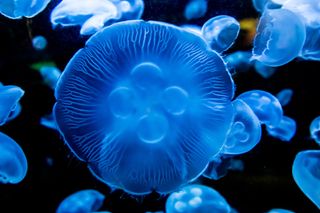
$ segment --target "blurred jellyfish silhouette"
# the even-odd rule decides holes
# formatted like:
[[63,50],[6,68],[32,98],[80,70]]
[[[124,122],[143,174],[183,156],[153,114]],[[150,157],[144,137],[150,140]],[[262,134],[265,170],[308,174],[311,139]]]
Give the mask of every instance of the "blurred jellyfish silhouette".
[[18,116],[21,110],[21,106],[19,103],[19,101],[24,94],[24,92],[20,87],[12,85],[8,85],[4,86],[0,83],[0,126],[4,124],[8,121],[13,119]]
[[284,209],[280,209],[276,208],[277,209],[272,209],[267,212],[268,213],[295,213],[293,211]]
[[296,132],[296,122],[292,118],[285,116],[283,116],[279,124],[275,126],[267,126],[266,131],[267,129],[268,134],[283,141],[289,142],[292,139]]
[[205,22],[202,28],[202,34],[204,38],[212,49],[218,52],[222,52],[225,51],[231,47],[235,41],[238,36],[240,29],[240,25],[237,20],[230,16],[224,15],[220,15],[212,18]]
[[34,49],[39,50],[43,50],[45,49],[47,45],[47,41],[45,37],[38,35],[40,36],[35,36],[32,40],[32,44],[34,48]]
[[252,53],[248,51],[237,51],[228,55],[224,58],[225,61],[227,66],[230,73],[234,74],[242,72],[246,72],[250,69],[251,65],[250,59],[252,55]]
[[274,9],[281,8],[284,2],[288,0],[252,0],[253,5],[256,10],[256,11],[261,12],[262,12],[267,9]]
[[99,192],[95,190],[91,189],[85,189],[87,190],[82,190],[74,193],[70,195],[62,201],[56,211],[56,213],[85,213],[94,212],[98,210],[102,206],[105,199],[105,196]]
[[311,137],[319,144],[320,144],[320,116],[319,116],[315,118],[314,119],[311,123],[309,128]]
[[199,212],[204,213],[213,213],[211,212],[227,213],[231,212],[231,207],[220,193],[213,189],[209,187],[202,185],[192,184],[194,185],[189,185],[182,188],[178,191],[171,194],[168,198],[166,202],[166,213],[182,213],[180,212],[197,213]]
[[189,0],[188,4],[186,6],[184,11],[184,15],[187,20],[200,18],[204,16],[207,11],[207,9],[208,5],[207,0]]
[[25,155],[23,151],[19,145],[12,139],[8,136],[3,133],[0,132],[0,182],[5,184],[8,183],[14,184],[18,183],[23,180],[26,175],[27,171],[27,160]]
[[14,0],[1,0],[0,3],[0,13],[8,18],[13,19],[19,19],[23,17],[31,18],[43,11],[51,0],[24,0],[20,1]]
[[277,68],[266,65],[263,63],[257,60],[253,60],[253,62],[252,62],[254,66],[255,71],[261,76],[266,79],[269,78],[275,73],[276,69]]
[[40,120],[40,124],[48,128],[55,130],[57,130],[57,125],[54,118],[52,114],[47,115],[43,116],[42,116]]
[[121,0],[63,0],[60,4],[55,7],[51,14],[51,22],[54,28],[55,26],[60,25],[64,27],[71,26],[81,26],[80,33],[82,35],[90,35],[95,33],[100,30],[105,26],[110,25],[115,22],[120,21],[132,19],[140,19],[144,9],[144,5],[143,0],[128,0],[130,1]]
[[302,151],[297,154],[294,160],[292,171],[293,177],[296,183],[305,195],[320,209],[320,165],[320,150],[305,150],[307,151]]
[[122,189],[133,194],[146,194],[154,190],[160,193],[167,193],[198,177],[206,167],[212,157],[220,151],[231,123],[233,112],[231,102],[234,92],[234,85],[222,59],[216,52],[210,50],[204,40],[193,34],[172,25],[159,22],[129,21],[115,24],[98,33],[88,40],[86,47],[78,51],[70,61],[58,82],[55,92],[56,100],[54,114],[60,132],[75,155],[87,162],[90,170],[97,178],[111,186]]
[[293,94],[293,90],[288,88],[281,90],[276,96],[282,106],[286,106],[291,101]]

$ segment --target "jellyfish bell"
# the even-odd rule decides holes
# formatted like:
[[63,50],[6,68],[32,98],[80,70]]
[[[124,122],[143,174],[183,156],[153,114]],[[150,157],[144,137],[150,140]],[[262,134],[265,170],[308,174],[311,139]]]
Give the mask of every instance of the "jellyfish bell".
[[160,193],[167,193],[198,177],[205,168],[212,157],[220,151],[232,119],[232,111],[231,99],[234,93],[234,85],[222,59],[216,52],[212,51],[200,37],[172,25],[159,22],[127,21],[107,27],[89,39],[85,48],[78,51],[70,61],[59,80],[55,91],[56,101],[54,113],[58,128],[71,150],[82,160],[87,162],[91,172],[100,180],[114,187],[123,189],[132,194],[146,194],[154,190]]
[[283,116],[280,122],[277,126],[267,126],[267,130],[268,134],[283,141],[288,142],[292,139],[296,132],[296,124],[295,120],[289,117],[285,116]]
[[313,119],[310,125],[309,129],[312,140],[313,138],[316,142],[316,143],[320,144],[320,116],[317,116],[317,117]]

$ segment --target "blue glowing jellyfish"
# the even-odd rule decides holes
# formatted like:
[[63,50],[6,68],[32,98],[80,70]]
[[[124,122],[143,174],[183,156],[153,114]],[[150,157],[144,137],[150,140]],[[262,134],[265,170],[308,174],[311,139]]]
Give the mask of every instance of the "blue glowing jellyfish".
[[105,197],[104,195],[99,192],[95,190],[89,189],[85,190],[82,190],[77,192],[70,195],[62,201],[56,211],[56,213],[87,213],[97,211],[103,204]]
[[218,52],[222,52],[225,51],[231,47],[235,41],[238,36],[240,29],[240,25],[238,21],[232,17],[231,16],[223,15],[213,17],[206,22],[205,23],[202,28],[202,34],[204,38],[212,49]]
[[276,69],[277,68],[266,65],[263,63],[259,61],[255,60],[253,61],[254,67],[254,68],[256,72],[257,73],[264,78],[269,78],[275,73]]
[[185,25],[181,25],[180,27],[199,36],[202,36],[201,29],[202,28],[196,25],[186,24]]
[[21,109],[21,107],[18,102],[24,94],[24,92],[21,88],[17,86],[9,85],[6,86],[0,85],[0,126],[4,124],[9,120],[13,119],[14,118],[20,113]]
[[246,72],[250,69],[251,65],[250,59],[252,55],[252,53],[248,51],[237,51],[235,52],[230,54],[224,58],[225,61],[227,66],[230,73],[235,73]]
[[289,62],[298,56],[302,48],[305,41],[306,36],[305,27],[303,21],[294,13],[288,10],[284,9],[268,9],[263,12],[262,16],[259,21],[257,29],[257,33],[255,37],[254,42],[253,54],[252,59],[255,59],[269,66],[280,66],[285,64]]
[[293,177],[296,183],[306,196],[320,209],[320,165],[320,150],[305,150],[307,151],[302,151],[297,154],[293,164],[292,173],[293,173]]
[[296,132],[296,122],[292,118],[285,116],[283,116],[280,122],[277,126],[267,126],[267,130],[268,134],[283,141],[285,141],[287,142],[291,140],[295,134]]
[[190,0],[186,6],[184,11],[184,15],[187,20],[200,18],[204,16],[207,11],[207,9],[208,5],[207,0]]
[[272,209],[267,212],[268,213],[295,213],[293,211],[284,209],[280,209],[276,208],[278,209]]
[[311,123],[309,128],[311,137],[320,145],[320,116],[319,116],[315,118]]
[[213,180],[217,180],[227,175],[229,167],[231,166],[231,163],[232,157],[221,155],[223,156],[218,156],[213,159],[208,165],[206,169],[202,174],[205,177]]
[[51,114],[41,117],[40,122],[40,124],[48,128],[55,130],[57,130],[57,125],[54,118],[52,114]]
[[273,9],[280,8],[285,1],[288,1],[286,0],[252,0],[253,5],[256,10],[256,11],[261,12],[262,12],[267,9]]
[[57,67],[53,66],[44,66],[39,69],[40,73],[43,78],[46,85],[47,85],[53,90],[55,89],[57,82],[61,74],[61,72]]
[[93,34],[102,29],[105,25],[109,25],[115,22],[130,19],[139,19],[143,13],[144,5],[143,0],[132,0],[128,1],[114,0],[90,0],[92,1],[84,0],[63,0],[59,5],[55,7],[51,14],[51,22],[54,27],[58,25],[67,26],[81,26],[80,33],[82,35],[89,35]]
[[276,96],[282,106],[286,106],[291,100],[293,95],[293,90],[288,88],[281,90]]
[[0,13],[8,18],[13,19],[19,19],[23,17],[31,18],[43,11],[51,0],[19,0],[21,1],[15,0],[1,0],[0,3]]
[[35,36],[32,40],[32,44],[35,49],[38,50],[43,50],[45,49],[47,45],[47,41],[45,37],[38,35],[40,36]]
[[251,108],[258,118],[262,124],[264,124],[268,126],[277,126],[280,122],[283,116],[283,111],[281,105],[276,97],[269,93],[261,90],[253,90],[240,94],[237,98],[237,99],[241,99],[243,101]]
[[195,185],[190,185],[183,187],[180,191],[172,193],[168,198],[166,202],[166,213],[179,213],[183,212],[194,213],[211,213],[215,212],[226,213],[231,212],[231,207],[220,193],[213,189],[207,186],[194,184]]
[[25,155],[23,151],[19,145],[12,139],[8,136],[0,132],[0,182],[5,184],[8,183],[14,184],[18,183],[23,180],[26,175],[27,171],[27,160]]
[[58,82],[55,92],[57,101],[54,108],[54,113],[59,130],[72,151],[82,160],[87,162],[92,173],[103,182],[133,194],[146,194],[154,190],[161,193],[169,192],[199,176],[213,156],[220,151],[231,123],[233,111],[231,101],[234,91],[234,85],[222,59],[216,52],[212,51],[200,37],[174,26],[159,22],[129,21],[115,24],[106,28],[89,39],[85,47],[76,53],[67,66]]
[[234,110],[234,116],[233,121],[227,136],[222,153],[234,155],[238,154],[242,154],[247,152],[254,148],[261,138],[261,126],[260,121],[257,117],[253,111],[244,101],[239,98],[232,102]]

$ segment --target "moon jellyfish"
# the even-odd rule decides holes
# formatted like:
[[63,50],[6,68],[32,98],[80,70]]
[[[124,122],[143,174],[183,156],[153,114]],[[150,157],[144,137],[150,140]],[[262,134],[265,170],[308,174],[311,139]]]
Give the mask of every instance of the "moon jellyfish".
[[268,134],[283,141],[289,141],[292,139],[296,132],[296,123],[293,119],[286,116],[283,116],[280,122],[277,126],[267,126],[266,131],[267,129]]
[[225,61],[229,71],[231,73],[247,72],[250,68],[251,66],[250,59],[252,55],[251,52],[245,51],[237,51],[235,52],[230,54],[224,58]]
[[255,37],[254,42],[253,54],[252,59],[255,59],[269,66],[280,66],[285,64],[289,62],[298,56],[304,44],[306,35],[304,23],[302,21],[299,16],[288,10],[284,9],[268,9],[263,12],[262,16],[259,21],[257,29],[257,33]]
[[252,63],[254,64],[254,68],[257,73],[264,78],[269,78],[275,73],[276,69],[275,67],[268,66],[263,63],[259,61],[256,60]]
[[160,193],[167,193],[199,176],[213,156],[219,152],[223,144],[231,122],[233,112],[231,102],[234,91],[234,85],[222,59],[216,52],[212,51],[200,37],[172,25],[159,22],[129,21],[115,24],[106,28],[89,39],[84,48],[78,51],[70,61],[58,82],[55,92],[57,102],[54,107],[54,113],[58,128],[74,154],[87,163],[91,171],[97,178],[111,186],[122,189],[132,194],[146,194],[154,190]]
[[39,71],[44,80],[45,84],[47,85],[53,90],[55,89],[57,82],[61,74],[61,72],[57,67],[53,66],[42,66]]
[[254,148],[261,138],[261,125],[259,120],[255,114],[252,110],[242,99],[237,99],[232,102],[234,110],[234,116],[233,121],[226,139],[222,153],[225,154],[231,154],[233,155],[238,154],[242,154],[247,152]]
[[262,12],[267,9],[273,9],[280,8],[285,1],[288,1],[286,0],[252,0],[253,5],[256,10],[256,11],[261,12]]
[[204,38],[212,49],[218,52],[222,52],[225,51],[231,47],[235,41],[238,36],[240,29],[240,25],[237,20],[230,16],[224,15],[220,15],[212,18],[205,22],[205,23],[202,28],[202,34]]
[[184,15],[187,20],[200,18],[204,16],[207,11],[207,9],[208,5],[207,0],[190,0],[186,6],[184,11]]
[[168,198],[166,202],[166,213],[179,213],[183,212],[194,213],[213,213],[211,212],[227,213],[231,212],[231,207],[220,193],[213,189],[207,186],[194,184],[195,185],[189,185],[184,187],[180,190],[171,194]]
[[99,192],[95,190],[89,189],[85,190],[82,190],[72,194],[63,200],[59,206],[56,211],[56,213],[84,213],[97,211],[103,204],[103,202],[105,198],[105,196]]
[[320,145],[320,116],[319,116],[315,118],[311,123],[309,128],[311,137]]
[[293,90],[291,89],[284,89],[280,91],[276,96],[282,106],[285,106],[290,102],[293,95]]
[[18,183],[22,180],[23,180],[26,175],[27,171],[27,160],[25,155],[23,151],[19,145],[12,139],[8,136],[0,132],[0,182],[5,184],[8,183],[14,184]]
[[41,36],[37,36],[32,39],[32,44],[34,48],[34,49],[39,50],[43,50],[45,49],[47,45],[47,41],[45,37]]
[[1,0],[0,3],[0,13],[8,18],[13,19],[19,19],[23,17],[31,18],[43,11],[51,0],[24,0],[20,1],[14,0]]
[[307,151],[302,151],[297,154],[294,161],[292,171],[293,177],[296,183],[306,196],[320,209],[320,154],[320,150],[305,150]]
[[267,212],[268,213],[295,213],[293,211],[284,209],[272,209]]
[[264,124],[267,126],[277,126],[280,122],[282,118],[283,114],[283,111],[281,105],[276,97],[269,93],[261,90],[250,90],[252,91],[245,92],[239,95],[237,98],[243,101],[251,108],[262,124]]
[[9,85],[6,86],[0,85],[0,126],[6,123],[6,121],[10,120],[14,118],[20,113],[21,109],[21,107],[18,102],[24,94],[24,92],[21,88],[17,86]]

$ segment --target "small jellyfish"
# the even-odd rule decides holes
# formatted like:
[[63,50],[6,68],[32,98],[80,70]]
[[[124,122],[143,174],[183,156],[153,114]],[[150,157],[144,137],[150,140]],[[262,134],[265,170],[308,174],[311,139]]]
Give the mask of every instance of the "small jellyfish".
[[24,92],[20,87],[11,85],[5,85],[7,86],[0,85],[0,126],[4,124],[9,120],[13,119],[14,118],[20,113],[21,109],[21,107],[18,102],[24,94]]
[[302,151],[297,154],[294,161],[292,169],[293,178],[298,186],[307,197],[320,209],[320,154],[320,150],[305,150],[307,151]]
[[267,126],[277,126],[280,122],[282,118],[283,114],[283,111],[281,105],[276,97],[269,93],[261,90],[253,90],[240,94],[237,98],[237,99],[241,99],[243,101],[251,108],[258,118],[262,124],[264,124]]
[[254,68],[257,73],[264,78],[269,78],[275,73],[276,69],[277,68],[266,65],[263,63],[259,61],[255,60],[254,59],[253,65],[254,63]]
[[31,18],[35,16],[44,10],[51,0],[24,0],[20,1],[16,0],[1,0],[0,3],[0,13],[8,18],[13,19],[19,19],[23,17]]
[[194,34],[175,26],[159,22],[146,22],[137,20],[117,23],[100,31],[88,40],[85,47],[75,54],[60,77],[55,91],[56,103],[54,107],[54,114],[58,129],[73,152],[80,159],[87,162],[90,170],[98,179],[111,186],[122,189],[132,194],[147,194],[154,190],[160,193],[167,193],[198,177],[205,168],[212,157],[220,151],[231,123],[233,112],[231,101],[234,93],[234,83],[220,55],[210,49],[204,40]]
[[23,151],[19,145],[12,139],[8,136],[0,132],[0,182],[5,184],[8,183],[14,184],[18,183],[23,180],[26,175],[27,171],[27,160],[25,155]]
[[229,154],[233,155],[246,153],[255,147],[261,138],[261,126],[260,121],[257,117],[253,111],[244,101],[240,99],[236,99],[232,102],[234,110],[234,116],[233,121],[227,136],[222,153],[225,154]]
[[284,209],[280,209],[276,208],[278,209],[272,209],[267,212],[268,213],[295,213],[293,211]]
[[32,44],[34,48],[34,49],[39,50],[43,50],[45,49],[47,45],[47,41],[45,37],[38,35],[40,36],[35,36],[32,40]]
[[224,15],[220,15],[212,18],[205,22],[205,23],[202,28],[202,34],[204,38],[212,49],[218,52],[222,52],[225,51],[231,47],[235,41],[238,36],[240,29],[240,25],[238,21],[232,17],[230,16]]
[[48,128],[55,130],[57,130],[57,125],[52,114],[51,114],[41,117],[40,122],[40,124]]
[[53,66],[42,66],[39,71],[44,80],[45,84],[47,85],[53,90],[55,89],[57,82],[61,74],[61,72],[57,67]]
[[87,213],[97,211],[103,204],[105,197],[104,195],[99,192],[95,190],[89,189],[85,190],[82,190],[77,192],[70,195],[62,201],[56,211],[56,213]]
[[311,137],[320,145],[320,116],[319,116],[315,118],[311,123],[309,128]]
[[291,100],[293,95],[293,90],[288,88],[281,90],[276,96],[282,106],[286,106]]
[[298,56],[302,48],[305,41],[306,35],[304,24],[298,15],[288,10],[284,9],[266,9],[263,13],[259,21],[257,29],[257,33],[255,37],[254,42],[253,54],[252,59],[255,59],[263,63],[268,66],[280,66],[285,64],[289,62]]
[[207,11],[207,9],[208,5],[207,0],[190,0],[186,6],[184,11],[184,15],[187,20],[200,18],[204,16]]
[[118,9],[118,12],[121,13],[121,19],[118,21],[129,20],[133,20],[140,19],[143,13],[144,9],[144,1],[142,0],[110,0],[115,3]]
[[277,126],[267,126],[266,131],[267,129],[268,134],[283,141],[285,141],[287,142],[291,140],[295,134],[296,132],[296,123],[293,119],[286,116],[283,116],[280,122]]
[[172,193],[168,198],[166,202],[166,213],[179,213],[183,212],[194,213],[211,213],[216,212],[223,213],[227,213],[231,212],[231,207],[220,193],[213,189],[209,187],[202,185],[192,184],[194,185],[189,185],[184,187],[179,191]]
[[242,72],[246,72],[250,69],[251,65],[250,59],[252,55],[252,53],[248,51],[237,51],[235,52],[230,54],[224,58],[225,61],[227,66],[230,73],[234,74]]
[[223,177],[227,175],[229,167],[231,166],[231,161],[232,157],[231,156],[227,156],[221,155],[223,156],[218,156],[213,159],[208,165],[206,169],[202,174],[205,177],[214,180],[218,180]]

